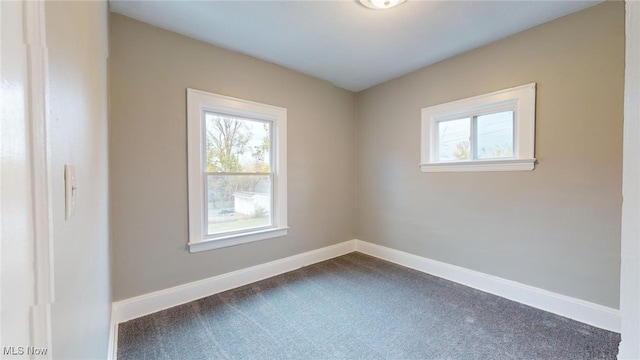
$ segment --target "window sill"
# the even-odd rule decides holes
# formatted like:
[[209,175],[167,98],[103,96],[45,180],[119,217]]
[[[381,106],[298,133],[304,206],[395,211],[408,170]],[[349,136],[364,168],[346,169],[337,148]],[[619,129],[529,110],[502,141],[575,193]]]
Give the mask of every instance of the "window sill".
[[188,242],[189,253],[196,253],[204,251],[234,246],[247,243],[280,237],[286,236],[288,232],[288,227],[282,228],[275,228],[240,234],[236,234],[227,236],[220,237],[213,239],[207,239],[197,242]]
[[420,165],[422,172],[485,172],[508,171],[532,171],[535,165],[536,159],[515,159],[497,160],[493,159],[491,160],[459,161],[455,162],[426,163]]

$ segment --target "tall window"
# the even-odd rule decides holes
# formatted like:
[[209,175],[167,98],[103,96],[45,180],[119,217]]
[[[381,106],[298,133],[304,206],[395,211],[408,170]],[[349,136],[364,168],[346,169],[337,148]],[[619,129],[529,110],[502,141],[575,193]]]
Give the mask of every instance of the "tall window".
[[421,167],[423,172],[492,171],[532,171],[535,163],[534,152],[535,118],[535,83],[522,86],[503,90],[492,93],[429,107],[422,109],[422,151]]
[[286,235],[286,109],[199,91],[188,88],[187,95],[188,118],[189,236],[189,249],[193,252],[229,246]]

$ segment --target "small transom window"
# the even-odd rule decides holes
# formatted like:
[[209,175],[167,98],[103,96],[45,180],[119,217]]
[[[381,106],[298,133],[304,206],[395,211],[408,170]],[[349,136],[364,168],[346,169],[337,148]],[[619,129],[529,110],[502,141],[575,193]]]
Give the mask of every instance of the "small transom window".
[[422,156],[421,169],[425,172],[475,171],[496,171],[533,170],[535,160],[533,155],[535,108],[535,83],[484,95],[429,107],[422,109]]

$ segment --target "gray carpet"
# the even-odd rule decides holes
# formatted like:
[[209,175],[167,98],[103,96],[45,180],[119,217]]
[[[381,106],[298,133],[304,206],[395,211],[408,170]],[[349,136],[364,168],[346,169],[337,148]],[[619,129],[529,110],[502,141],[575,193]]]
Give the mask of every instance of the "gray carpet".
[[437,359],[615,359],[621,335],[590,326],[359,253],[352,253],[337,258],[120,324],[118,339],[118,359]]

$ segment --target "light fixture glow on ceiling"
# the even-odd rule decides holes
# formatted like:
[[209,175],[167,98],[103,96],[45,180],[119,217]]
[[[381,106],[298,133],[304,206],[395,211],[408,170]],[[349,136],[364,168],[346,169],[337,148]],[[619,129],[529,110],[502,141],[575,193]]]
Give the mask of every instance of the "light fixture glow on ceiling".
[[388,9],[396,6],[401,4],[406,0],[359,0],[360,3],[365,6],[369,8],[378,10],[381,9]]

